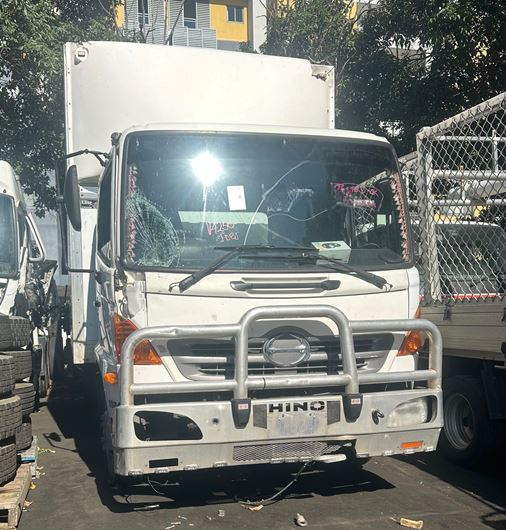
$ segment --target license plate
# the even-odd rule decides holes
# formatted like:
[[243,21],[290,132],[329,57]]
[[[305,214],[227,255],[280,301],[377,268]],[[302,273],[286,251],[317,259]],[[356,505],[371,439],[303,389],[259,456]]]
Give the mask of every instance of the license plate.
[[320,410],[310,410],[306,411],[300,410],[285,410],[281,412],[274,410],[268,406],[267,411],[267,428],[272,435],[282,437],[286,436],[307,435],[324,434],[327,430],[327,413],[325,406]]

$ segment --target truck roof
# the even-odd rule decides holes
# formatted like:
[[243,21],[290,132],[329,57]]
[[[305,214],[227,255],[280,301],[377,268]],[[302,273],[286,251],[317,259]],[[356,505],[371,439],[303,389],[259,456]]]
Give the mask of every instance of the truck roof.
[[124,131],[124,134],[141,131],[163,131],[202,132],[206,133],[213,132],[224,132],[254,134],[270,134],[325,137],[362,141],[390,145],[386,138],[369,133],[349,130],[305,127],[276,126],[272,125],[239,124],[193,123],[147,123],[149,124],[138,125],[130,127]]
[[23,193],[19,181],[19,179],[11,165],[8,162],[0,160],[0,193],[8,195],[14,198],[16,206],[20,206],[25,207],[25,203]]

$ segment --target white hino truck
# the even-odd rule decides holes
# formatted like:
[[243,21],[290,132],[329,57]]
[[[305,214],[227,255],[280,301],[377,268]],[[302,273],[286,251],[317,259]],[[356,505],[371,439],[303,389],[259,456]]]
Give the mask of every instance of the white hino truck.
[[[96,367],[103,393],[103,430],[109,468],[114,475],[129,476],[249,464],[340,460],[435,450],[442,425],[441,338],[436,326],[419,318],[419,278],[414,262],[405,194],[393,148],[385,139],[369,134],[334,129],[334,69],[296,59],[198,49],[124,43],[87,42],[65,45],[66,165],[63,198],[71,291],[73,363]],[[430,338],[429,366],[421,371],[416,364],[423,333]]]

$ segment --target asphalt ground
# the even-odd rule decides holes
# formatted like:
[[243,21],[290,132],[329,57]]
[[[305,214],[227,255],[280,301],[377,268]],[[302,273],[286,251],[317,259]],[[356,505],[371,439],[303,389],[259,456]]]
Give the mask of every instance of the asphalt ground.
[[279,501],[254,513],[241,506],[239,500],[266,498],[283,488],[293,477],[299,466],[280,465],[226,470],[222,473],[197,471],[189,472],[165,485],[157,484],[111,489],[105,475],[98,427],[92,404],[85,397],[79,384],[69,380],[54,389],[49,399],[32,418],[34,430],[41,448],[52,449],[39,455],[40,477],[34,482],[37,487],[29,492],[30,505],[22,515],[19,528],[23,530],[74,530],[117,529],[184,530],[295,529],[294,519],[297,513],[303,514],[310,529],[401,529],[397,522],[401,517],[424,521],[424,529],[506,529],[506,470],[503,462],[496,462],[481,471],[470,471],[446,462],[436,453],[372,459],[359,469],[348,469],[339,464],[319,468],[309,467]]

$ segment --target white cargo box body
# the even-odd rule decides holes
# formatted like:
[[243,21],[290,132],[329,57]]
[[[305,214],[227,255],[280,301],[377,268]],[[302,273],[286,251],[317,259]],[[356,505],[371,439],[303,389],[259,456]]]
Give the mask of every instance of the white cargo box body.
[[[109,152],[111,132],[120,132],[132,126],[157,123],[196,123],[266,125],[321,128],[334,128],[334,70],[331,66],[311,65],[307,60],[244,53],[166,46],[111,42],[87,42],[82,44],[68,43],[65,48],[66,138],[67,154],[86,148]],[[92,156],[75,158],[81,183],[93,183],[100,172],[100,166]]]
[[[149,124],[184,124],[187,130],[189,124],[216,124],[210,130],[220,130],[220,124],[229,131],[234,129],[233,123],[242,131],[245,125],[306,127],[324,129],[334,128],[334,70],[331,66],[312,65],[306,60],[232,52],[117,42],[87,42],[81,44],[71,43],[65,44],[66,152],[70,153],[85,149],[109,152],[111,145],[110,134],[123,131],[133,126],[142,127]],[[93,362],[95,345],[99,342],[99,327],[94,302],[95,281],[89,273],[71,273],[70,281],[72,295],[73,351],[75,364]],[[94,232],[96,221],[95,202],[82,210],[84,228],[78,233],[69,228],[70,268],[86,268],[94,266]],[[92,155],[70,158],[69,164],[77,164],[80,183],[84,186],[96,186],[102,167]]]

